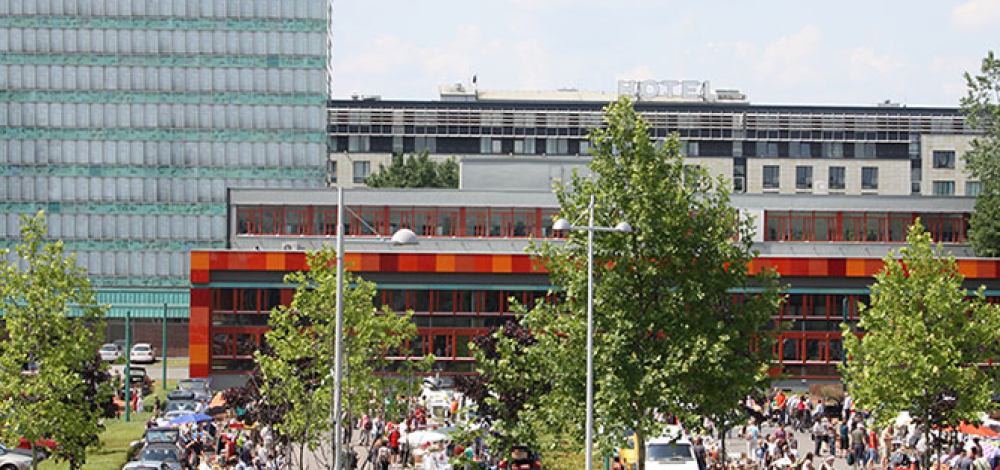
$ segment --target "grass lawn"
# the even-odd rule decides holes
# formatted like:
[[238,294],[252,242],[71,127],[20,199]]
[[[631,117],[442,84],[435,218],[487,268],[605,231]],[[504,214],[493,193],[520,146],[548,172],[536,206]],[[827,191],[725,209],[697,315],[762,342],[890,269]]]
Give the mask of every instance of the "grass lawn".
[[[152,415],[151,411],[140,413],[131,413],[130,422],[125,422],[124,415],[118,419],[109,419],[105,421],[106,429],[101,435],[102,447],[98,449],[92,449],[88,451],[87,462],[84,468],[90,470],[120,470],[126,461],[129,444],[142,438],[146,422]],[[52,458],[39,464],[39,470],[69,470],[69,465],[64,462],[55,462]],[[164,402],[168,391],[176,388],[177,380],[168,380],[166,388],[157,387],[155,393]],[[152,410],[153,397],[149,396],[144,401],[146,410]]]
[[167,359],[167,366],[173,368],[182,368],[180,367],[187,368],[189,365],[189,358],[185,357],[177,357],[173,358],[169,357]]

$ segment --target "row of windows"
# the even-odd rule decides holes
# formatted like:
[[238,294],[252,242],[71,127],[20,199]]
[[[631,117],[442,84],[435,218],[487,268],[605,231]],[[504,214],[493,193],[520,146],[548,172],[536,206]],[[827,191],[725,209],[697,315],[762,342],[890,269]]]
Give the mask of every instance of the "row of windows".
[[265,178],[255,179],[179,178],[142,178],[14,176],[0,177],[0,197],[6,195],[6,201],[70,201],[159,203],[186,203],[205,202],[224,203],[227,187],[307,188],[321,186],[322,180]]
[[[555,236],[552,226],[556,209],[490,208],[454,208],[375,206],[349,206],[345,211],[344,233],[351,236],[389,236],[402,228],[412,229],[418,236],[437,237],[485,237],[516,238],[533,237],[550,238]],[[276,207],[245,206],[236,208],[237,224],[237,234],[250,235],[336,235],[336,207],[322,206],[294,206]]]
[[212,105],[208,104],[190,105],[152,104],[79,104],[0,102],[0,126],[49,127],[125,127],[209,129],[214,128],[249,129],[298,129],[323,131],[323,118],[325,110],[320,106]]
[[224,1],[188,0],[173,0],[166,2],[159,0],[33,0],[27,1],[0,2],[0,15],[71,15],[94,16],[151,16],[206,18],[257,18],[288,19],[325,18],[326,2],[315,0],[299,0],[292,2],[285,0]]
[[[512,313],[517,304],[530,306],[543,301],[554,301],[559,298],[559,294],[551,294],[544,291],[504,290],[391,290],[379,289],[374,300],[377,307],[386,306],[396,313],[412,310],[417,317],[429,317],[418,321],[418,326],[474,326],[491,325],[480,321],[473,322],[473,318],[505,316]],[[266,315],[279,305],[290,305],[294,293],[293,289],[270,289],[245,288],[241,289],[217,289],[212,291],[211,308],[213,315],[213,326],[267,326]]]
[[[142,277],[175,278],[186,284],[190,274],[189,263],[189,253],[185,251],[78,251],[74,253],[77,265],[84,268],[89,276],[108,277],[127,277],[138,278]],[[27,268],[13,253],[9,253],[3,257],[21,269]]]
[[827,241],[850,242],[904,242],[908,229],[918,217],[935,242],[948,243],[965,243],[967,239],[968,223],[968,214],[936,213],[839,212],[807,212],[765,211],[765,241]]
[[320,143],[260,142],[190,142],[168,141],[115,141],[0,139],[0,164],[25,165],[72,164],[191,167],[321,167],[326,153],[324,145]]
[[540,138],[506,139],[487,137],[459,137],[439,138],[431,136],[406,137],[402,136],[384,137],[350,135],[331,137],[331,151],[394,153],[401,152],[407,153],[426,151],[430,153],[457,154],[533,154],[537,155],[550,154],[590,154],[590,144],[588,140],[583,140],[560,138]]
[[269,54],[322,56],[326,54],[326,35],[322,33],[289,32],[165,30],[161,31],[120,29],[57,29],[7,28],[0,30],[0,53],[100,53],[123,54],[205,54],[228,55],[262,55]]
[[[193,215],[112,215],[90,214],[68,214],[48,213],[46,217],[49,236],[56,239],[117,240],[222,240],[226,237],[225,216]],[[19,214],[0,214],[0,238],[7,237],[16,238],[20,235]]]
[[[431,354],[444,361],[471,360],[469,343],[472,338],[508,321],[508,316],[451,315],[450,311],[474,313],[475,308],[456,307],[464,297],[473,305],[479,297],[484,308],[493,308],[492,313],[500,313],[500,299],[490,307],[488,297],[499,299],[512,295],[528,302],[546,297],[544,292],[519,291],[507,292],[435,290],[380,290],[376,302],[392,306],[395,311],[410,309],[419,311],[441,309],[449,312],[447,316],[419,315],[414,317],[418,330],[418,335],[400,347],[386,352],[387,357],[400,359]],[[774,321],[784,323],[786,328],[773,351],[783,364],[835,364],[843,359],[841,322],[856,326],[859,302],[868,303],[868,296],[794,294],[789,296]],[[212,330],[212,365],[217,370],[241,370],[233,360],[249,359],[255,350],[264,340],[264,335],[268,329],[264,313],[275,306],[290,303],[292,291],[285,289],[217,289],[212,296],[213,323]]]
[[183,67],[95,66],[0,65],[0,89],[73,90],[169,91],[180,92],[218,92],[233,91],[250,92],[325,93],[326,81],[325,71],[308,69]]
[[[739,139],[818,142],[827,141],[871,141],[899,143],[918,142],[920,133],[962,133],[967,131],[961,115],[935,116],[912,114],[896,114],[892,116],[880,116],[861,114],[811,114],[807,111],[798,112],[790,118],[778,116],[766,109],[746,112],[681,112],[676,109],[651,107],[641,111],[651,124],[650,136],[661,139],[676,131],[683,138],[720,140]],[[341,133],[380,134],[400,133],[396,128],[405,128],[407,134],[475,134],[513,136],[554,135],[584,135],[587,129],[599,126],[601,122],[599,107],[576,111],[556,111],[528,108],[482,108],[470,109],[458,106],[450,108],[404,109],[389,107],[356,109],[337,103],[331,114],[331,123]]]
[[[780,177],[781,167],[777,165],[763,165],[762,170],[762,182],[763,189],[780,189],[781,185]],[[841,166],[829,166],[827,189],[832,190],[843,190],[846,186],[846,168]],[[799,190],[808,190],[813,188],[813,166],[796,166],[796,173],[795,188]],[[879,181],[878,167],[861,167],[861,190],[877,190]]]

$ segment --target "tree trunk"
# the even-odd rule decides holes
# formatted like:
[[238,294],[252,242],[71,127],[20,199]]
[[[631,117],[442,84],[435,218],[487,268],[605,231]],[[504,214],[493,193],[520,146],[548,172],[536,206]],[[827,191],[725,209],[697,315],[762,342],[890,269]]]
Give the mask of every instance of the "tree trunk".
[[645,437],[640,424],[635,432],[636,454],[635,470],[645,470],[645,456],[646,452],[645,445]]
[[38,466],[37,449],[35,442],[30,442],[31,456],[32,462],[31,464],[32,470],[37,470]]
[[925,412],[921,424],[923,427],[923,432],[925,444],[925,449],[923,453],[923,469],[931,469],[931,455],[930,430],[930,425],[928,413]]
[[721,441],[721,451],[720,456],[722,467],[726,468],[727,453],[726,452],[726,439],[729,428],[727,423],[722,426],[720,439]]
[[303,443],[299,443],[299,454],[298,458],[299,462],[299,468],[300,470],[304,470],[305,469],[304,460],[304,456],[305,444]]

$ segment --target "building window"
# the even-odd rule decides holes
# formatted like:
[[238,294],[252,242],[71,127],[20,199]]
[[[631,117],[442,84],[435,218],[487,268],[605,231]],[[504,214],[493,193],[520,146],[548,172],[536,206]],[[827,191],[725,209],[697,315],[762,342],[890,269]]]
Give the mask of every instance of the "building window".
[[844,190],[846,185],[845,167],[839,166],[830,166],[829,171],[828,186],[830,190]]
[[966,182],[966,196],[972,197],[977,196],[981,193],[982,189],[981,182],[974,181]]
[[862,167],[862,190],[878,190],[878,167]]
[[955,191],[955,181],[933,181],[933,195],[938,196],[950,196],[954,195]]
[[779,179],[780,181],[780,170],[779,166],[773,165],[767,165],[763,167],[763,189],[778,189],[780,186]]
[[805,190],[813,188],[813,167],[809,166],[796,166],[796,189]]
[[337,184],[338,180],[338,168],[337,161],[332,160],[328,160],[327,165],[327,175],[329,184]]
[[955,151],[933,151],[933,168],[938,169],[951,169],[955,168]]
[[353,182],[358,184],[363,183],[365,179],[370,173],[370,161],[353,161]]

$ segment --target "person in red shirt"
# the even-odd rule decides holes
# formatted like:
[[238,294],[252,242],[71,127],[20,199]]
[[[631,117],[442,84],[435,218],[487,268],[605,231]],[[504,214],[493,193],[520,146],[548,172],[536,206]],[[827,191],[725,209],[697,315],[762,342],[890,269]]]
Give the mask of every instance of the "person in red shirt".
[[775,406],[778,412],[778,416],[779,424],[787,424],[786,406],[786,402],[787,398],[780,389],[774,398]]
[[389,446],[391,450],[392,457],[393,463],[398,463],[400,453],[399,452],[399,445],[400,435],[399,426],[392,426],[389,435]]
[[872,468],[880,463],[879,456],[879,438],[874,426],[869,432],[867,438],[867,464],[869,468]]

